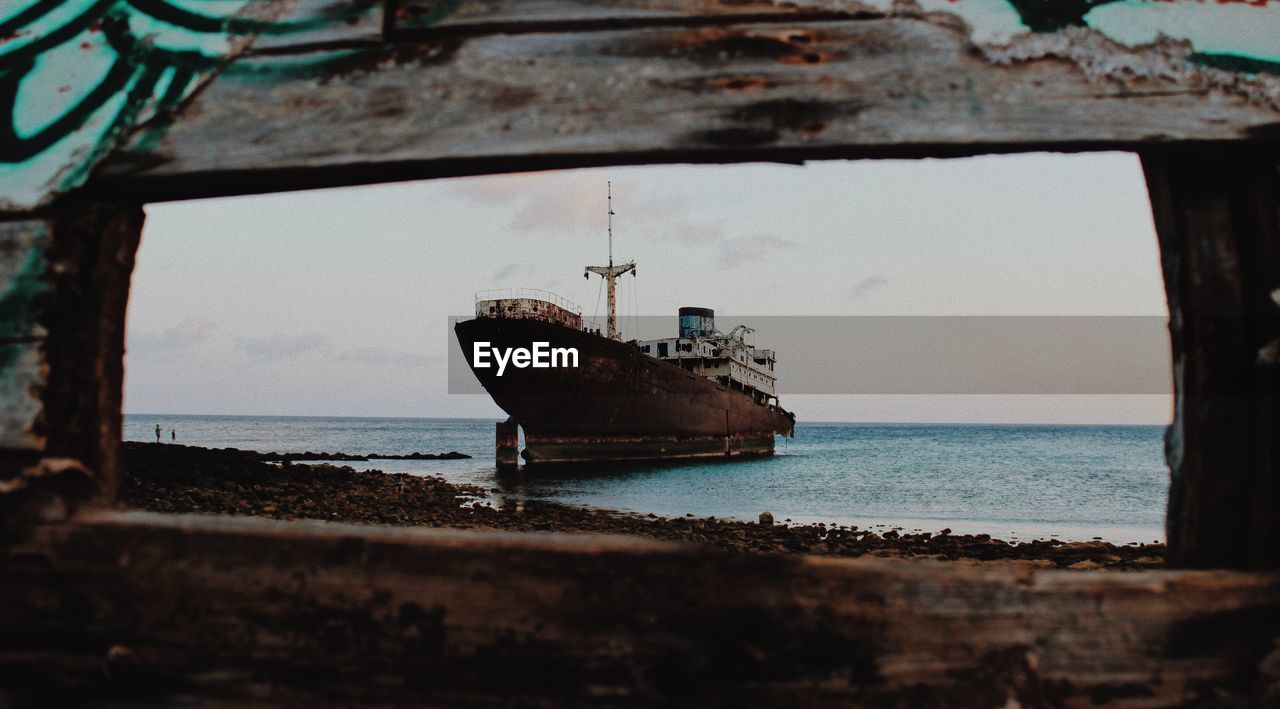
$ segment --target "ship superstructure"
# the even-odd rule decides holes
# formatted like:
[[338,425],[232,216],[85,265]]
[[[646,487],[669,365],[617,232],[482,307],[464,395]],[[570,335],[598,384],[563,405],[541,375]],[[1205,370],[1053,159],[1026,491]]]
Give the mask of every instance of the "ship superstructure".
[[715,381],[732,389],[746,393],[760,404],[777,404],[775,367],[777,354],[774,350],[756,348],[745,341],[755,330],[740,324],[725,335],[716,330],[713,309],[698,307],[681,307],[679,311],[679,333],[677,337],[638,341],[636,345],[643,353],[674,364],[686,370]]

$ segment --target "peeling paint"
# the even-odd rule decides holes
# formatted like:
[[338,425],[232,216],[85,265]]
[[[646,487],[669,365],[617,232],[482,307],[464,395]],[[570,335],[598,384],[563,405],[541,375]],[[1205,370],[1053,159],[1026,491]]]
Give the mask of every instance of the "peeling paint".
[[1003,46],[983,47],[984,56],[997,65],[1007,65],[1043,59],[1057,59],[1073,62],[1093,81],[1156,81],[1167,82],[1188,92],[1219,89],[1241,96],[1253,102],[1280,111],[1280,77],[1264,74],[1251,74],[1216,66],[1195,53],[1187,41],[1176,41],[1164,38],[1154,44],[1131,50],[1087,28],[1069,28],[1053,34],[1032,34],[1019,36]]
[[[1125,46],[1134,47],[1156,43],[1162,39],[1187,40],[1195,52],[1232,55],[1265,62],[1280,61],[1280,4],[1274,0],[914,0],[922,12],[942,12],[959,16],[971,29],[971,39],[978,44],[1003,44],[1024,33],[1054,33],[1071,27],[1088,27]],[[876,0],[870,4],[887,12],[894,6],[891,0]]]
[[[1167,79],[1193,81],[1203,78],[1193,69],[1210,68],[1249,78],[1265,75],[1280,76],[1280,3],[1273,0],[913,0],[921,12],[954,14],[967,24],[970,40],[986,49],[988,56],[1000,63],[1052,56],[1082,61],[1093,77],[1159,75]],[[1062,40],[1084,41],[1080,29],[1089,28],[1122,48],[1140,50],[1153,49],[1164,56],[1121,59],[1116,49],[1090,41],[1090,49],[1105,50],[1089,60],[1082,52],[1065,47]],[[1228,87],[1254,100],[1276,105],[1277,86],[1242,87],[1233,77],[1213,76],[1204,78],[1217,87]],[[886,12],[894,8],[892,0],[876,0],[872,5],[881,5]],[[1153,59],[1153,66],[1143,70],[1138,64]]]
[[1001,44],[1013,37],[1031,30],[1013,4],[1005,0],[915,0],[923,12],[942,12],[959,16],[971,29],[970,40],[980,44]]
[[1162,38],[1187,41],[1196,53],[1230,55],[1261,62],[1280,62],[1280,2],[1255,4],[1238,3],[1158,0],[1124,0],[1094,7],[1084,18],[1087,25],[1120,44],[1131,47],[1156,43]]

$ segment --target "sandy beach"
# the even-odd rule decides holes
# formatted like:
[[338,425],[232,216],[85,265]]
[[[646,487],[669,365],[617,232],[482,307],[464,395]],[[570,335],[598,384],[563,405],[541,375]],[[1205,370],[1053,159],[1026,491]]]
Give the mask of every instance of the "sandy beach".
[[120,498],[125,506],[159,512],[252,515],[283,519],[315,519],[367,524],[624,534],[700,543],[751,553],[784,554],[798,553],[844,557],[871,556],[946,560],[969,563],[1012,562],[1071,569],[1135,569],[1163,567],[1164,544],[1117,545],[1101,541],[1065,543],[1054,540],[1011,543],[983,534],[873,532],[853,525],[766,523],[695,517],[671,518],[537,501],[494,500],[489,489],[450,483],[441,478],[358,469],[349,465],[273,462],[263,453],[233,449],[211,449],[180,445],[126,442],[124,449],[125,481]]

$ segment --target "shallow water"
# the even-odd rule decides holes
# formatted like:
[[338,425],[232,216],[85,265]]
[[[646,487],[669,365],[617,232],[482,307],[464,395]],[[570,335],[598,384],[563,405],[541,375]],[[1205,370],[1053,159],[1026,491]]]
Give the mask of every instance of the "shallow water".
[[744,461],[634,466],[622,469],[563,472],[536,476],[496,474],[493,462],[493,420],[211,416],[132,414],[125,416],[125,440],[154,441],[155,424],[163,426],[166,443],[173,427],[181,444],[286,452],[321,451],[359,454],[461,451],[474,456],[472,460],[440,461],[377,460],[350,464],[393,472],[439,475],[454,482],[478,484],[516,498],[535,498],[669,516],[695,515],[752,519],[766,509],[779,520],[882,526],[988,534],[1006,539],[1050,538],[1084,540],[1097,537],[1118,543],[1164,541],[1163,525],[1168,479],[1162,451],[1163,426],[974,425],[799,423],[795,439],[779,439],[775,457]]

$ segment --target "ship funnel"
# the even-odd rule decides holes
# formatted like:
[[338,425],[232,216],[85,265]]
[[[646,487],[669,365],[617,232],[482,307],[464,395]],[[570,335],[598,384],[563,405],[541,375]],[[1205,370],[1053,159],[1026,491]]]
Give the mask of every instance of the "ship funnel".
[[715,333],[714,310],[709,308],[693,307],[680,307],[679,312],[679,337],[685,339],[713,337]]

